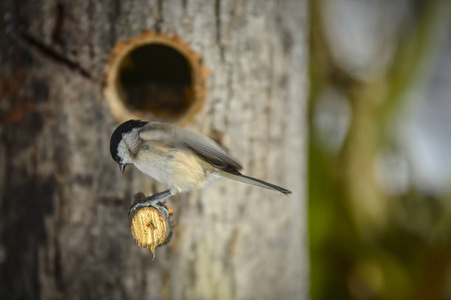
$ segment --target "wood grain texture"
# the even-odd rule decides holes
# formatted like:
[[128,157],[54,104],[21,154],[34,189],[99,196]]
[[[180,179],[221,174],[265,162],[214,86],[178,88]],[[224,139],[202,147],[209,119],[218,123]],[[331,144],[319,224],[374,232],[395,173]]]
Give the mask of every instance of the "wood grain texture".
[[159,212],[156,208],[150,207],[143,207],[135,212],[131,218],[130,225],[131,232],[134,239],[137,244],[141,247],[151,249],[154,259],[155,257],[155,248],[164,242],[165,238],[170,226],[169,221],[164,218],[164,215]]
[[[0,209],[0,299],[212,299],[302,299],[308,296],[308,265],[306,236],[305,179],[305,111],[307,92],[307,42],[306,1],[292,0],[276,1],[180,0],[30,1],[2,0],[0,7]],[[208,82],[206,105],[191,127],[206,134],[219,132],[233,156],[241,160],[245,174],[283,186],[294,192],[290,197],[229,181],[218,182],[201,191],[185,194],[170,200],[176,223],[174,241],[160,250],[154,262],[150,251],[137,247],[130,233],[127,215],[134,193],[141,191],[149,194],[164,189],[132,167],[121,174],[109,154],[109,137],[117,125],[101,92],[101,79],[112,48],[118,41],[128,39],[148,30],[177,35],[202,57],[202,62],[211,72]]]

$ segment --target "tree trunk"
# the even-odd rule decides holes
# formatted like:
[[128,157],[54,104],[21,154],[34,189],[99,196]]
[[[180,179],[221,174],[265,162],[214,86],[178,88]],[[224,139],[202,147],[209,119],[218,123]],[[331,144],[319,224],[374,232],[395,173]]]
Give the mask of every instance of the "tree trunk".
[[[233,1],[229,0],[203,1],[143,1],[139,0],[73,1],[27,1],[3,0],[0,4],[1,25],[0,30],[0,213],[0,299],[7,299],[170,299],[302,299],[308,296],[308,265],[306,239],[305,178],[305,110],[307,90],[306,37],[306,1]],[[153,262],[151,251],[138,247],[131,237],[127,213],[134,194],[141,191],[149,194],[164,188],[131,166],[122,175],[109,155],[109,139],[118,122],[113,117],[102,93],[101,81],[111,50],[117,42],[137,36],[144,31],[175,34],[186,42],[201,57],[203,65],[211,71],[207,81],[207,96],[203,110],[189,126],[206,134],[221,132],[232,155],[242,162],[245,174],[277,184],[292,190],[293,194],[289,197],[230,181],[217,182],[203,190],[184,194],[170,199],[176,223],[175,234],[170,245],[159,247]]]

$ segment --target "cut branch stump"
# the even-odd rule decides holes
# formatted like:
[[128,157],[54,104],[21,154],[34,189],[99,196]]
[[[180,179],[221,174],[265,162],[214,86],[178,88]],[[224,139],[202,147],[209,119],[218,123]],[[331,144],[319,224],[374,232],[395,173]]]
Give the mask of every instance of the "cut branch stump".
[[[138,245],[144,248],[147,248],[151,250],[155,259],[155,249],[157,246],[167,244],[170,240],[172,236],[172,226],[173,226],[171,218],[172,213],[164,203],[160,202],[156,204],[142,207],[136,210],[129,212],[130,229],[133,237]],[[134,197],[134,203],[141,203],[147,199],[143,193],[137,193]]]

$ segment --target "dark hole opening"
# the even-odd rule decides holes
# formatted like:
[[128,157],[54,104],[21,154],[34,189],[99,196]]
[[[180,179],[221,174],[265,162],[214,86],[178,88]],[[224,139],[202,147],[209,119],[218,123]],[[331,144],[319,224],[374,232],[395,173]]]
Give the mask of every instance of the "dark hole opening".
[[190,66],[186,58],[173,48],[158,44],[149,44],[133,50],[124,58],[119,67],[118,86],[119,93],[122,100],[129,109],[134,110],[150,112],[154,117],[162,119],[174,119],[180,117],[190,106],[193,102],[194,95],[192,89],[192,82]]

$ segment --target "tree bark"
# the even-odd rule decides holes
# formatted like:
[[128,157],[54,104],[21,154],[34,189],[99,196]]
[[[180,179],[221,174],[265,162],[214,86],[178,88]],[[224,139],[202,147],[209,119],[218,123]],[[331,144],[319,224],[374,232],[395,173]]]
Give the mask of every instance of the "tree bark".
[[[225,0],[207,1],[143,1],[139,0],[73,1],[27,1],[3,0],[0,4],[0,137],[0,299],[7,299],[170,299],[302,299],[308,296],[308,265],[306,239],[305,178],[305,110],[307,93],[306,32],[307,1],[286,0],[256,1]],[[164,189],[132,166],[122,175],[109,155],[109,139],[117,124],[102,94],[101,83],[105,66],[115,44],[149,30],[179,36],[201,56],[203,64],[210,70],[205,107],[190,127],[205,133],[221,133],[232,154],[244,164],[244,173],[291,189],[294,193],[289,197],[230,181],[217,182],[204,189],[169,199],[176,223],[172,243],[157,249],[157,257],[152,261],[152,252],[136,245],[130,233],[127,213],[134,194],[141,191],[150,194]]]

